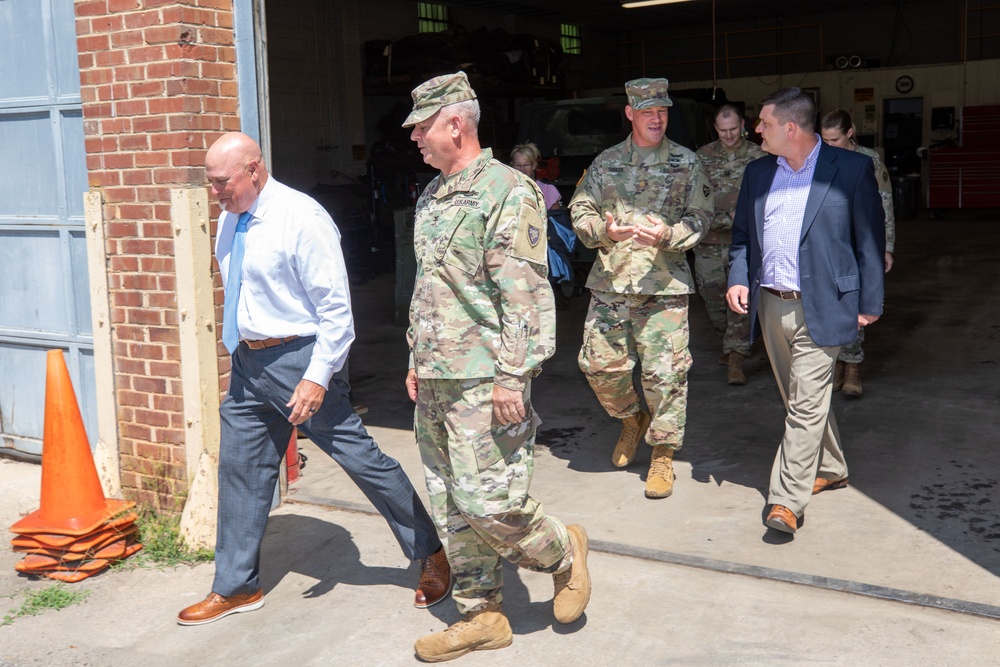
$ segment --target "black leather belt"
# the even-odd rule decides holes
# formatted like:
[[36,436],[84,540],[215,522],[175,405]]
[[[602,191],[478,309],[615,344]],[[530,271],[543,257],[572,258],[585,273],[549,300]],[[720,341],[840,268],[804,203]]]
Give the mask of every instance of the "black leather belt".
[[298,338],[297,334],[282,338],[271,338],[260,340],[246,340],[240,341],[244,344],[247,345],[250,349],[257,350],[268,348],[290,342]]
[[768,287],[762,287],[762,289],[786,301],[795,300],[801,300],[801,292],[792,290],[784,291],[778,290]]

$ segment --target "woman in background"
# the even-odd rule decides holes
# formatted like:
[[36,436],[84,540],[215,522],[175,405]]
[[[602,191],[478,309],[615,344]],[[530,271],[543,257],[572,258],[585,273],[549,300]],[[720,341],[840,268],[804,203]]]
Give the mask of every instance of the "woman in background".
[[543,195],[548,214],[547,226],[549,279],[553,287],[557,309],[564,310],[569,307],[569,300],[576,290],[572,258],[576,240],[567,209],[563,208],[559,191],[554,185],[537,180],[535,176],[540,156],[540,152],[534,143],[529,142],[513,146],[510,155],[510,165],[535,181]]
[[534,180],[544,196],[546,208],[553,209],[561,206],[561,195],[555,186],[539,181],[535,178],[540,152],[535,144],[530,143],[520,144],[513,147],[510,154],[511,166]]
[[[837,109],[829,112],[821,119],[821,135],[824,142],[829,145],[859,152],[870,157],[874,163],[874,169],[885,214],[886,243],[885,262],[885,273],[892,269],[895,231],[891,184],[888,171],[875,151],[857,144],[854,137],[855,131],[851,115],[846,111]],[[864,328],[860,327],[855,343],[841,348],[836,365],[833,386],[834,391],[842,390],[845,395],[860,396],[862,392],[859,367],[864,357],[862,346],[864,338]]]

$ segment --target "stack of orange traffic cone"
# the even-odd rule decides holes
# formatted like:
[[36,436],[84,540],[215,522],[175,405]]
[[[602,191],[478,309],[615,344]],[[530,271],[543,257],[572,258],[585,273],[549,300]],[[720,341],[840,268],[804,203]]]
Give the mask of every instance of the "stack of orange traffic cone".
[[14,566],[18,571],[68,582],[79,581],[104,570],[113,562],[127,557],[143,547],[137,541],[136,514],[128,511],[135,502],[104,498],[69,374],[61,350],[51,350],[47,356],[47,377],[40,508],[15,523],[10,530],[19,535],[12,540],[13,551],[28,554]]

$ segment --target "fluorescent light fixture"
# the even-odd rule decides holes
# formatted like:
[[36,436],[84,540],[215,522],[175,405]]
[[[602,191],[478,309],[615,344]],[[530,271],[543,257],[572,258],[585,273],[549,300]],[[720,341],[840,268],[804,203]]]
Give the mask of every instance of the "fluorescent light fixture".
[[624,8],[637,8],[651,6],[691,1],[689,0],[622,0],[620,5]]

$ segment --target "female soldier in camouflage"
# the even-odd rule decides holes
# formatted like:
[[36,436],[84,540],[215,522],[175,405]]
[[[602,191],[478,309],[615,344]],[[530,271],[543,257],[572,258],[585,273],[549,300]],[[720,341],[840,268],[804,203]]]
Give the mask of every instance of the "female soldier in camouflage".
[[[824,142],[829,145],[859,152],[870,157],[874,163],[874,168],[885,215],[886,240],[885,271],[887,273],[892,269],[895,229],[891,185],[888,171],[879,156],[874,150],[858,145],[854,138],[855,132],[851,115],[843,110],[837,109],[827,113],[821,120],[821,135]],[[860,327],[856,341],[851,345],[842,347],[836,364],[833,387],[835,392],[843,389],[844,395],[859,396],[863,393],[858,367],[864,358],[862,346],[864,338],[864,328]]]

